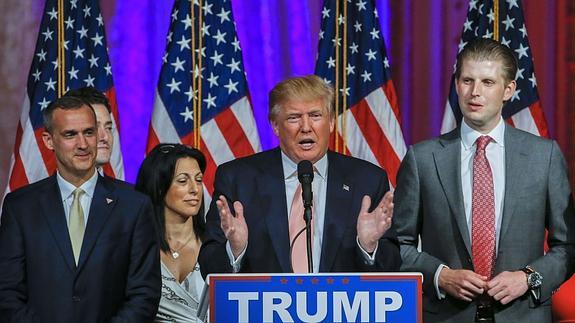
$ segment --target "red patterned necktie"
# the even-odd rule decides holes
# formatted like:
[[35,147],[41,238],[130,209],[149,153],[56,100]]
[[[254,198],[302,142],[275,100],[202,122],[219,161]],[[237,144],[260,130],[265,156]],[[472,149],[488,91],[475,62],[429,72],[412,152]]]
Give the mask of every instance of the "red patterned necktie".
[[[290,244],[298,232],[306,226],[305,221],[303,217],[304,211],[303,201],[301,183],[296,189],[290,210],[289,221],[289,228]],[[294,273],[308,273],[307,245],[305,232],[301,233],[294,243],[291,255],[292,257],[292,268]],[[312,236],[312,246],[313,244],[313,220],[311,224]]]
[[486,157],[485,149],[492,139],[488,136],[480,136],[476,142],[476,151],[473,164],[472,214],[472,253],[475,272],[481,275],[491,278],[494,266],[495,250],[495,214],[494,191],[492,172],[488,161]]

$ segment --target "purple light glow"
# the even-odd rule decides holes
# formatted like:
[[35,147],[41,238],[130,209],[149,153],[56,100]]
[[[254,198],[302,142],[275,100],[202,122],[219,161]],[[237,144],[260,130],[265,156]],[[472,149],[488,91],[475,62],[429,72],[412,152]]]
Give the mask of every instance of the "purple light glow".
[[161,59],[165,46],[165,40],[170,21],[169,17],[173,2],[147,0],[141,1],[125,0],[116,2],[115,18],[111,22],[111,29],[108,40],[110,58],[112,66],[120,117],[121,142],[125,169],[125,177],[127,181],[134,182],[140,165],[145,155],[149,122],[152,114],[155,89],[161,65]]
[[[267,118],[268,108],[268,93],[276,83],[289,76],[313,73],[315,64],[323,0],[293,1],[283,0],[271,1],[243,0],[245,1],[232,1],[233,15],[236,22],[238,37],[241,44],[253,110],[263,150],[277,146],[278,141]],[[127,182],[134,182],[140,165],[145,155],[149,123],[152,115],[154,98],[169,26],[173,1],[133,0],[115,1],[114,15],[108,22],[108,41],[120,116],[121,141]],[[382,24],[382,32],[388,45],[390,40],[389,0],[378,0],[378,10]]]

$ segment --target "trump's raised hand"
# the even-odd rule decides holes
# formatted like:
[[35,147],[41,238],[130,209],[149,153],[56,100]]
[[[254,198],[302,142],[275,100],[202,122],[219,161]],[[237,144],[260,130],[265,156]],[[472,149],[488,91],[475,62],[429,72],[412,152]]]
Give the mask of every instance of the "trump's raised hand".
[[248,228],[243,213],[243,206],[240,201],[235,201],[233,205],[235,216],[232,213],[229,207],[227,200],[224,196],[220,196],[216,202],[217,207],[221,222],[220,225],[223,232],[230,245],[234,257],[238,257],[247,246],[248,238]]
[[359,242],[362,248],[366,251],[370,253],[374,251],[377,245],[379,240],[391,226],[393,214],[393,193],[390,191],[386,193],[377,206],[372,212],[369,212],[371,204],[371,198],[367,195],[363,197],[360,211],[357,222],[357,230]]

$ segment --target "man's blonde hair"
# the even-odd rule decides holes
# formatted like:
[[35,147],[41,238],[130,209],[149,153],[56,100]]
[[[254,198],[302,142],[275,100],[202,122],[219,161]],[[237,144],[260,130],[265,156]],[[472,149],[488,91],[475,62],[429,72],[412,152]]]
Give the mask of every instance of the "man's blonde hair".
[[291,101],[307,101],[322,100],[329,113],[329,117],[333,117],[333,99],[334,93],[333,88],[322,79],[315,75],[307,75],[307,76],[287,78],[279,83],[270,91],[269,98],[269,112],[268,117],[270,121],[274,121],[279,113],[282,104]]

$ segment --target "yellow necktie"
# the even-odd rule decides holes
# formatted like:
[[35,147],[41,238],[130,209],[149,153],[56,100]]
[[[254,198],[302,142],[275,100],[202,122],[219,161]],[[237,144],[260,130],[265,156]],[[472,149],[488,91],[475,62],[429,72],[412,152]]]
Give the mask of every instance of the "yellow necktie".
[[84,235],[85,228],[85,224],[84,215],[80,201],[80,197],[85,193],[82,189],[78,188],[73,192],[74,198],[71,206],[69,219],[69,223],[68,228],[74,256],[76,264],[78,264],[78,260],[79,258]]

